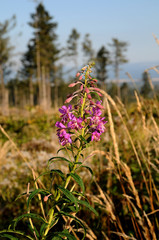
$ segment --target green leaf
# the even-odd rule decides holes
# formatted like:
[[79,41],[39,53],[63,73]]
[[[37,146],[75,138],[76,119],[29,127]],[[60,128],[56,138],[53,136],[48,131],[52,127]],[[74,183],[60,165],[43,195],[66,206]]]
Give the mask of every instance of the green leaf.
[[60,210],[58,214],[61,216],[62,215],[75,219],[73,220],[80,224],[84,231],[84,235],[82,239],[83,240],[85,239],[86,233],[86,229],[84,225],[81,220],[74,216],[68,213],[61,211]]
[[44,175],[51,174],[54,172],[58,174],[63,180],[65,180],[65,176],[61,170],[57,169],[52,169],[52,170],[45,172],[38,176],[39,177],[34,180],[37,181],[37,179],[38,179],[42,176]]
[[57,234],[62,237],[67,237],[68,240],[76,240],[76,238],[72,235],[70,234],[68,230],[64,230],[63,232]]
[[53,169],[52,168],[51,173],[56,173],[61,177],[64,182],[65,180],[65,176],[63,172],[61,170],[57,169]]
[[47,223],[43,223],[41,226],[40,231],[40,232],[41,237],[48,224]]
[[65,150],[66,152],[66,149],[67,148],[63,147],[61,148],[57,151],[57,155],[60,151]]
[[86,207],[90,210],[97,216],[98,216],[98,212],[87,202],[82,200],[78,200],[78,203],[85,206]]
[[78,183],[81,188],[84,194],[85,190],[85,187],[83,181],[79,175],[75,173],[70,173],[70,176]]
[[1,237],[5,237],[12,240],[18,240],[18,238],[13,236],[6,233],[2,234],[0,234]]
[[73,163],[71,161],[63,157],[52,157],[52,158],[48,160],[48,164],[53,163],[51,162],[61,161],[65,161],[69,163]]
[[[27,194],[27,192],[24,193],[20,194],[19,194],[14,201],[16,201],[23,196]],[[33,192],[31,191],[30,191],[29,194]]]
[[[8,234],[8,236],[5,236],[5,237],[9,237],[9,235],[8,233],[12,234],[16,234],[22,236],[27,239],[34,240],[33,238],[29,236],[22,232],[9,229],[10,230],[4,230],[0,231],[0,236],[3,237],[4,237],[4,235],[7,234]],[[11,235],[10,236],[13,238],[9,238],[13,240],[18,239],[16,238]]]
[[58,186],[58,187],[63,193],[71,202],[75,204],[77,211],[78,209],[77,198],[75,198],[75,197],[69,190],[62,187],[63,186]]
[[69,165],[69,171],[71,172],[73,169],[74,164],[71,162]]
[[50,240],[62,240],[62,238],[60,236],[56,235]]
[[50,192],[46,190],[42,189],[35,189],[29,196],[27,202],[27,208],[29,208],[29,204],[32,198],[34,198],[35,195],[40,194],[41,194],[41,193],[45,195],[48,194],[46,195],[50,194]]
[[66,212],[69,213],[73,213],[74,212],[75,213],[76,212],[76,208],[73,206],[63,206],[65,207],[61,208],[61,210]]
[[44,223],[46,223],[44,217],[43,219],[40,215],[32,213],[26,213],[28,214],[24,214],[20,216],[13,220],[14,223],[13,228],[15,229],[16,226],[18,222],[24,218],[34,218],[39,220],[43,222]]
[[93,177],[93,172],[91,168],[85,165],[82,165],[77,168],[80,169],[82,167],[86,168],[86,170],[87,168]]
[[87,141],[81,134],[79,137],[80,140],[85,142],[87,145]]

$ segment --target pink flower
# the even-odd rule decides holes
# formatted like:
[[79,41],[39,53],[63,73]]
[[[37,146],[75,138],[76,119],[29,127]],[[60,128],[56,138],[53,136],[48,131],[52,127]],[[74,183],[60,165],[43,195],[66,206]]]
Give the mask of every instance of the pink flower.
[[100,133],[96,131],[95,130],[92,134],[91,139],[91,141],[99,141],[100,139]]

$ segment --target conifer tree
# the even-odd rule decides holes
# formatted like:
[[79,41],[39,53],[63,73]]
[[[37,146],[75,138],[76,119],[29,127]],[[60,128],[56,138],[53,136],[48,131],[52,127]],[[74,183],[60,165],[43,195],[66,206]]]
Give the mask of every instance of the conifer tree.
[[38,82],[39,88],[39,102],[40,106],[44,109],[47,109],[50,104],[50,98],[49,94],[51,93],[50,88],[50,77],[54,78],[55,74],[56,67],[55,64],[58,59],[58,55],[59,51],[57,47],[57,42],[56,44],[57,36],[55,32],[55,31],[57,27],[57,23],[53,21],[53,17],[49,15],[48,11],[46,11],[42,3],[41,3],[37,6],[35,14],[31,14],[31,18],[32,20],[29,24],[34,30],[34,37],[31,41],[35,50],[36,68]]
[[11,53],[13,49],[13,45],[12,47],[10,43],[10,38],[8,35],[9,31],[15,26],[15,16],[13,16],[10,20],[6,20],[4,23],[0,23],[0,76],[1,94],[1,106],[2,114],[7,115],[8,113],[8,92],[5,86],[4,80],[5,76],[5,73],[8,67],[11,56]]
[[72,29],[71,34],[70,34],[68,39],[67,41],[66,56],[71,57],[72,60],[74,61],[76,69],[77,71],[78,65],[78,59],[77,61],[78,55],[78,39],[80,38],[80,34],[78,33],[76,29]]
[[121,97],[122,101],[125,105],[128,103],[128,99],[129,93],[128,95],[129,89],[128,85],[125,81],[121,86]]
[[29,84],[29,96],[30,106],[33,106],[34,104],[34,96],[33,83],[33,79],[34,79],[36,75],[36,70],[35,72],[36,67],[35,58],[35,51],[34,47],[30,42],[27,47],[27,50],[23,56],[21,62],[22,60],[22,66],[21,73],[23,80],[25,79]]
[[125,55],[124,54],[127,50],[128,43],[123,41],[119,41],[117,38],[113,38],[111,44],[108,44],[111,46],[112,50],[112,58],[111,60],[114,70],[116,81],[118,88],[118,97],[120,97],[120,92],[119,79],[120,65],[121,65],[128,62],[128,61]]
[[103,46],[102,46],[97,53],[96,60],[96,66],[97,80],[98,78],[101,82],[104,89],[105,87],[105,81],[108,77],[108,73],[107,69],[108,65],[110,62],[109,57],[109,53],[107,49]]
[[87,63],[93,60],[94,58],[94,51],[92,47],[92,42],[89,37],[91,36],[87,33],[86,35],[85,33],[84,40],[82,43],[82,48],[84,55],[87,59]]
[[140,91],[141,95],[143,95],[143,97],[147,98],[147,96],[148,98],[152,90],[151,89],[149,82],[150,75],[146,70],[142,75],[142,80],[143,84]]

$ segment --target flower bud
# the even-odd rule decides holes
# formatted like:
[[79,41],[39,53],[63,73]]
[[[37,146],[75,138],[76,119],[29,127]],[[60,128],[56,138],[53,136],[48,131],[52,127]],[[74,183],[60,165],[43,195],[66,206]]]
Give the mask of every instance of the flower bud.
[[99,91],[101,90],[99,88],[95,88],[92,90]]
[[83,98],[80,99],[80,103],[82,106],[83,102]]
[[85,89],[86,93],[89,93],[89,89],[86,87]]
[[83,75],[82,74],[79,78],[79,80],[82,80],[83,79]]
[[94,105],[96,104],[92,101],[90,101],[90,105]]
[[79,71],[76,75],[76,77],[79,77],[80,75]]
[[92,98],[90,94],[87,95],[87,96],[89,100],[92,99]]
[[43,200],[45,201],[43,202],[47,202],[49,197],[50,196],[53,194],[49,194],[49,195],[45,196]]
[[101,97],[103,95],[101,93],[97,92],[95,93],[99,94],[97,95]]
[[83,83],[80,87],[81,92],[83,89]]
[[67,97],[68,98],[72,96],[74,94],[70,93],[72,94],[68,94]]
[[70,97],[66,99],[65,103],[69,103],[72,99],[74,97]]
[[97,107],[101,109],[105,109],[104,108],[102,105],[98,104],[96,104]]
[[84,66],[82,69],[83,71],[86,70],[87,66]]
[[76,83],[72,83],[67,86],[69,87],[73,87],[77,84]]
[[92,79],[93,82],[98,82],[98,80],[96,79]]

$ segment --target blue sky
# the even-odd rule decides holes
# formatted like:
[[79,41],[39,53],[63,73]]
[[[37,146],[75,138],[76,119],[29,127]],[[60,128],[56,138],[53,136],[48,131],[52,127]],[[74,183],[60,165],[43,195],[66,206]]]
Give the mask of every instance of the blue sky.
[[[127,53],[127,58],[129,59],[129,63],[139,63],[144,62],[151,63],[159,63],[159,49],[152,35],[153,32],[159,39],[159,0],[132,0],[134,1],[126,0],[74,0],[43,0],[45,7],[54,18],[54,19],[58,24],[57,33],[59,37],[59,42],[61,46],[64,46],[72,29],[76,28],[81,35],[81,41],[82,41],[86,33],[90,33],[90,37],[93,43],[93,47],[97,50],[103,45],[108,46],[112,38],[117,38],[123,41],[127,41],[129,45]],[[27,43],[32,35],[32,30],[27,24],[30,20],[30,14],[35,12],[36,2],[31,0],[1,0],[0,17],[0,23],[9,18],[15,13],[17,17],[17,25],[12,34],[12,43],[16,46],[16,52],[25,52]],[[21,31],[22,35],[18,36]]]

